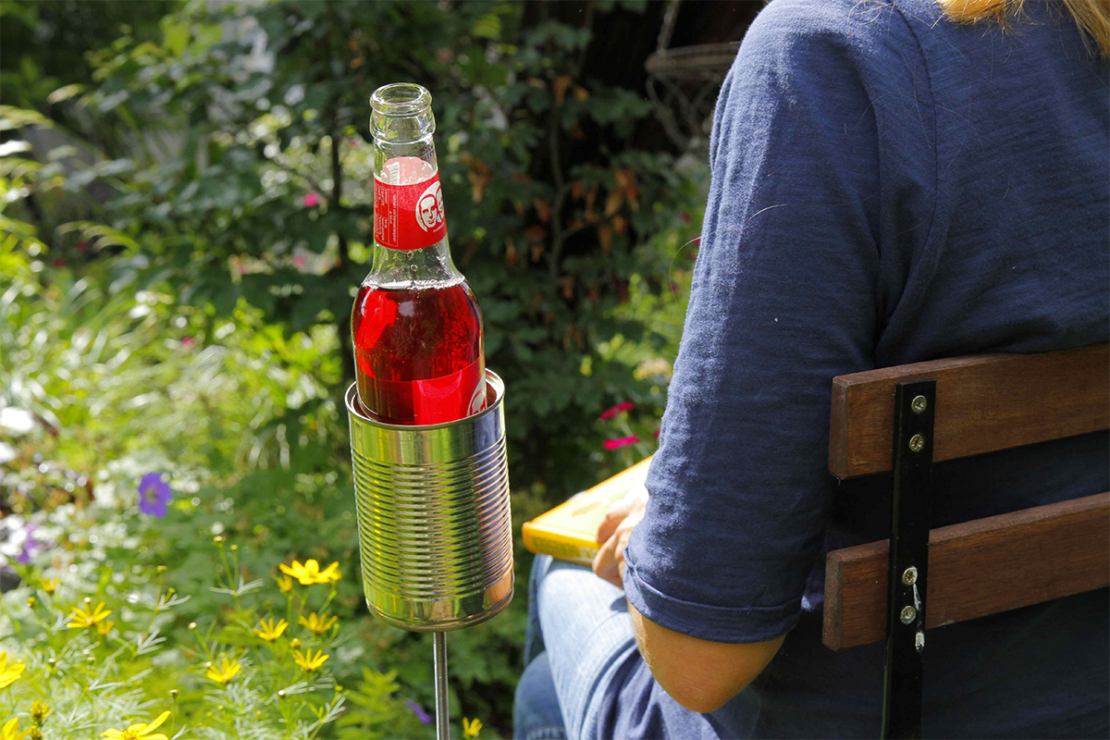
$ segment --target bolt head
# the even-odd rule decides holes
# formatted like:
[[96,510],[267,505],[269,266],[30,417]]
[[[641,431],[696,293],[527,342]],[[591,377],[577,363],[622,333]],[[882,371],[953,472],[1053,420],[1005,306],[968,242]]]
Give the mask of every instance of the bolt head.
[[911,402],[911,408],[914,413],[920,414],[924,412],[928,405],[927,399],[923,395],[918,395],[913,398]]
[[916,609],[912,606],[905,606],[901,612],[900,617],[902,624],[909,624],[913,622],[917,615]]
[[918,573],[916,567],[911,566],[905,570],[902,575],[902,582],[906,585],[912,585],[916,582]]
[[925,440],[922,434],[916,434],[909,440],[909,448],[912,452],[917,453],[921,451],[924,448]]

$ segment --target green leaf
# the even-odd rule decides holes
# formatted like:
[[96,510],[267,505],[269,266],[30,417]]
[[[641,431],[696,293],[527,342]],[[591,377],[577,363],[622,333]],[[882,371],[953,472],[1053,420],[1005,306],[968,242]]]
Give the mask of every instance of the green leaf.
[[474,23],[471,28],[471,35],[478,38],[485,38],[495,40],[500,37],[502,28],[501,19],[499,13],[495,10],[480,16]]
[[167,50],[176,55],[180,55],[184,50],[188,44],[190,35],[188,23],[182,19],[175,18],[174,16],[166,16],[161,23],[164,36],[164,44]]

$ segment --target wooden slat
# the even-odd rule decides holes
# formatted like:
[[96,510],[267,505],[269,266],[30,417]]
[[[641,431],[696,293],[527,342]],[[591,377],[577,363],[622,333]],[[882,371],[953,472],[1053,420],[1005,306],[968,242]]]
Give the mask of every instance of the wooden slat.
[[1028,355],[985,355],[919,363],[837,377],[833,381],[828,470],[841,479],[887,471],[892,467],[893,394],[896,383],[927,378],[937,379],[934,462],[1076,435],[1110,428],[1110,345],[1104,344],[1057,352]]
[[[935,529],[930,534],[926,615],[928,629],[1104,587],[1110,585],[1110,492]],[[826,561],[823,643],[835,650],[885,640],[889,541],[885,540],[831,552]]]

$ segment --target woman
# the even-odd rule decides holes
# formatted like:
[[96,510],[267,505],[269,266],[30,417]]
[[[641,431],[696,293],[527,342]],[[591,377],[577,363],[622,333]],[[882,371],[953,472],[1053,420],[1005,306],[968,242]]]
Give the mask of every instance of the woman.
[[[819,643],[824,555],[832,549],[884,538],[889,530],[888,479],[839,483],[826,473],[830,384],[835,375],[979,352],[1041,352],[1108,340],[1110,184],[1110,10],[1095,0],[774,0],[750,28],[719,98],[710,150],[713,178],[688,314],[645,504],[613,511],[599,532],[606,542],[593,567],[607,582],[580,568],[538,557],[533,575],[530,663],[518,690],[517,736],[574,738],[872,736],[879,730],[883,655],[880,644],[834,653]],[[930,631],[923,728],[925,736],[1024,737],[1107,737],[1110,732],[1107,593],[1100,591]],[[933,527],[1108,490],[1108,435],[1096,434],[936,466]]]

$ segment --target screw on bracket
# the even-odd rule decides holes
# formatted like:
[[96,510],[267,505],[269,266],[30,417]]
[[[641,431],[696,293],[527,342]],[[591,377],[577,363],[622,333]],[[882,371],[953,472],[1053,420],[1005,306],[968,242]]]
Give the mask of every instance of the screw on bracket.
[[905,606],[901,612],[900,617],[903,624],[909,624],[913,622],[917,615],[916,609],[912,606]]
[[902,575],[902,582],[906,585],[912,585],[916,582],[918,573],[916,567],[911,566],[905,570]]
[[925,442],[924,436],[920,434],[914,434],[909,441],[909,448],[912,452],[917,453],[923,449]]
[[923,413],[927,407],[928,402],[925,396],[921,395],[916,395],[911,402],[911,408],[914,413],[919,414]]

